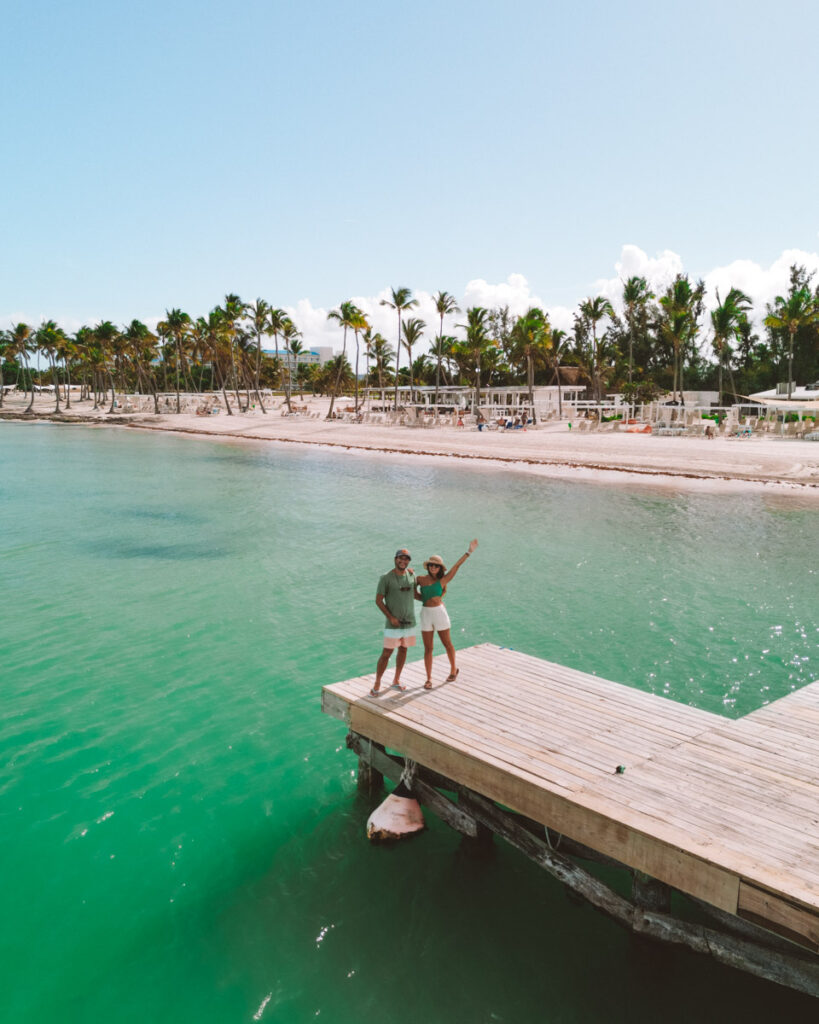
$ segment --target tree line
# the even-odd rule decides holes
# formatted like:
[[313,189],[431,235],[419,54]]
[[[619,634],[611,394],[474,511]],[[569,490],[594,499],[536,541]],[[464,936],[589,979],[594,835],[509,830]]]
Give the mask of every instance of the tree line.
[[[782,381],[809,383],[819,379],[819,289],[804,266],[791,266],[788,292],[766,305],[761,336],[754,326],[752,298],[732,286],[706,315],[705,284],[681,273],[656,296],[643,276],[633,276],[623,282],[619,313],[605,296],[588,297],[577,305],[571,332],[552,325],[546,312],[534,306],[517,317],[506,307],[460,309],[452,295],[440,290],[433,298],[435,321],[431,326],[413,314],[419,304],[408,287],[393,288],[381,303],[396,313],[395,344],[373,329],[367,314],[347,300],[327,315],[342,331],[342,352],[323,366],[298,363],[306,349],[301,332],[286,313],[262,299],[247,304],[231,293],[205,317],[194,318],[180,309],[168,310],[154,332],[137,319],[121,329],[108,320],[69,335],[51,319],[34,328],[22,322],[0,333],[0,384],[12,381],[31,391],[28,409],[32,408],[36,386],[50,375],[59,412],[61,400],[70,406],[72,380],[80,385],[80,400],[93,400],[95,410],[109,401],[113,412],[116,392],[138,391],[152,396],[158,413],[160,394],[175,393],[177,411],[181,410],[180,392],[221,391],[227,412],[242,411],[252,399],[265,412],[263,389],[280,388],[289,409],[294,387],[331,396],[329,417],[340,394],[353,394],[358,410],[361,382],[393,392],[396,407],[400,384],[435,386],[435,405],[441,385],[467,384],[480,391],[482,387],[525,384],[531,391],[536,384],[572,383],[587,385],[596,400],[615,390],[634,402],[649,401],[665,391],[680,400],[683,390],[717,390],[722,405]],[[463,315],[452,333],[444,333],[444,321]],[[263,353],[262,339],[274,338],[274,356]],[[350,334],[354,340],[354,364],[347,353]],[[34,355],[49,369],[33,369]],[[424,341],[430,348],[415,356]]]

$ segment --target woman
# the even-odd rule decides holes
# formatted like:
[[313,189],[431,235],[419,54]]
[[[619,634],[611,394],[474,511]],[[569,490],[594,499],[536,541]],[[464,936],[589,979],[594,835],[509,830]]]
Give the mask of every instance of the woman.
[[454,682],[460,670],[456,667],[455,653],[450,634],[451,624],[448,614],[443,604],[443,598],[448,584],[454,577],[460,567],[478,546],[478,541],[474,538],[470,543],[467,551],[447,573],[440,555],[433,555],[423,563],[428,575],[417,577],[415,597],[423,603],[421,611],[421,630],[424,647],[424,661],[427,679],[424,685],[425,689],[432,689],[432,667],[434,634],[436,629],[444,646],[450,662],[450,674],[445,681]]

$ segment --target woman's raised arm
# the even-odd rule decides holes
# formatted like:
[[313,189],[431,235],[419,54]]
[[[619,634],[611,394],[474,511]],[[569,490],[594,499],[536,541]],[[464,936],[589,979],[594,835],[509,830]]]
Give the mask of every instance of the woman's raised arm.
[[467,552],[460,557],[443,578],[442,582],[447,583],[452,580],[460,567],[477,547],[478,543],[477,539],[473,539],[469,544]]

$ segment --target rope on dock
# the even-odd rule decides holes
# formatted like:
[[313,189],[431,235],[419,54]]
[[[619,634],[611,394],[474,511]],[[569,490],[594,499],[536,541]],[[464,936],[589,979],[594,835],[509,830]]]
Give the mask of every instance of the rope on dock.
[[404,766],[399,783],[405,785],[408,790],[412,791],[414,782],[417,772],[418,767],[416,762],[406,757],[404,759]]

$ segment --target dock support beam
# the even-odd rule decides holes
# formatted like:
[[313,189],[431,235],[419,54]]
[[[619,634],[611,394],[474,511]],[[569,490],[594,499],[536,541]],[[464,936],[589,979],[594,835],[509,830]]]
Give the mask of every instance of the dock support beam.
[[481,822],[478,817],[476,802],[477,794],[466,788],[458,788],[458,806],[473,820],[475,827],[475,834],[466,837],[468,841],[476,852],[485,853],[491,850],[493,844],[494,834],[491,829]]
[[[358,755],[358,763],[357,786],[360,792],[367,796],[371,796],[383,789],[384,775],[374,765],[372,754],[375,749],[384,754],[384,746],[365,740],[361,749],[356,751]],[[351,733],[347,738],[347,747],[353,749],[350,740]]]
[[632,890],[632,898],[635,906],[641,910],[663,913],[669,913],[671,909],[671,890],[669,886],[635,869],[633,873]]

